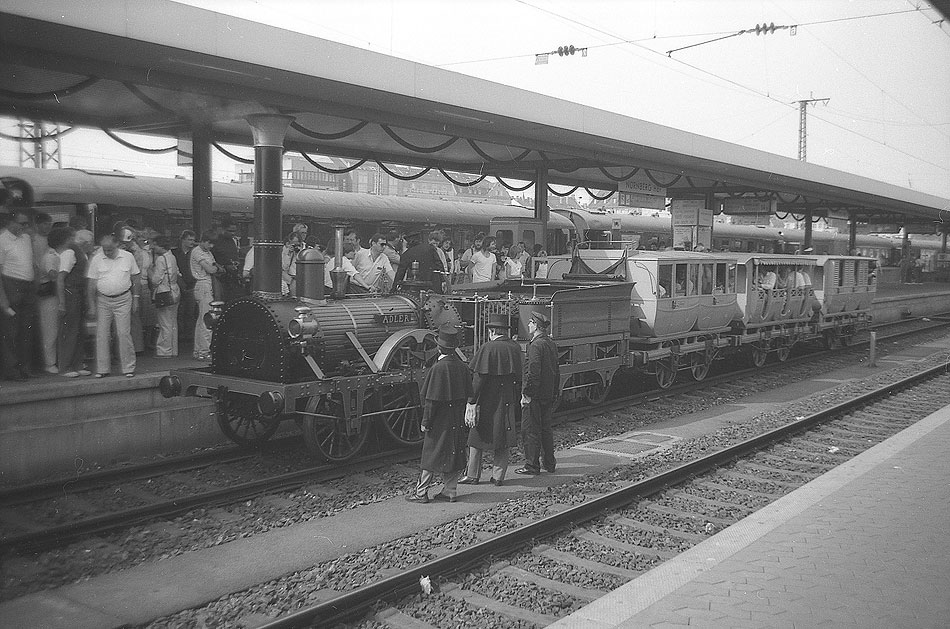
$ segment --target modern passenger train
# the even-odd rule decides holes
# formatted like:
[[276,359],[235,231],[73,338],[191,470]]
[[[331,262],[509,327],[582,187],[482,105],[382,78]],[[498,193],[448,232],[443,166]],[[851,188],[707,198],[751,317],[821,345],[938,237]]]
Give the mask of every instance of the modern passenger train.
[[[68,221],[78,216],[99,236],[109,231],[116,222],[132,220],[139,228],[149,227],[171,236],[192,227],[192,184],[188,180],[136,176],[118,171],[0,167],[5,196],[4,208],[35,208],[51,214],[55,221]],[[310,233],[325,243],[332,239],[334,223],[343,222],[356,229],[364,240],[376,232],[424,233],[434,228],[446,229],[458,249],[467,245],[478,232],[489,232],[492,218],[498,219],[492,232],[502,245],[523,240],[531,249],[540,239],[535,228],[526,225],[519,234],[504,226],[505,220],[516,224],[532,215],[532,210],[518,206],[444,199],[386,196],[284,187],[283,234],[289,233],[294,222],[307,223]],[[548,254],[564,254],[570,242],[589,242],[591,247],[610,246],[612,237],[632,247],[663,249],[672,243],[672,227],[669,219],[621,214],[594,213],[581,210],[553,210],[544,247]],[[791,253],[801,249],[803,231],[716,223],[711,248],[715,251]],[[240,235],[249,245],[253,209],[252,184],[213,183],[213,217],[216,221],[228,216],[238,222]],[[856,254],[894,264],[900,259],[900,241],[859,234]],[[847,254],[848,235],[817,230],[812,233],[814,254]],[[929,260],[940,242],[921,238],[925,258]],[[620,234],[611,233],[615,219],[620,221]]]

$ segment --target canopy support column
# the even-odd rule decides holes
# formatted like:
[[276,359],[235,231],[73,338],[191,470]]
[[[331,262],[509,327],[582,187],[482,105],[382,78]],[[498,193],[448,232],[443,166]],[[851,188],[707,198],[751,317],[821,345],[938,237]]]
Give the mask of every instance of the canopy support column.
[[534,201],[534,218],[541,221],[541,232],[539,241],[546,250],[550,250],[550,243],[547,242],[547,227],[549,220],[550,211],[548,205],[548,173],[547,169],[537,169],[536,172]]
[[802,252],[804,252],[812,247],[812,233],[813,227],[812,216],[812,212],[810,209],[805,211],[804,222],[804,236],[802,246]]
[[211,128],[206,125],[197,125],[192,128],[192,163],[193,175],[192,179],[193,211],[192,222],[193,228],[199,238],[203,232],[211,229],[213,220],[212,211],[212,170],[211,147]]
[[848,222],[849,230],[848,251],[849,255],[856,255],[856,237],[857,233],[856,216],[854,212],[849,211],[848,216],[849,224]]

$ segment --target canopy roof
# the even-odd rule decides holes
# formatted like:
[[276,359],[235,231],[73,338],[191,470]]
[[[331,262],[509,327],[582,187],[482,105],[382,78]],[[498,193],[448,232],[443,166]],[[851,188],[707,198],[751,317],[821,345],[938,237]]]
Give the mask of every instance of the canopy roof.
[[173,137],[189,135],[196,126],[207,128],[217,143],[251,144],[251,134],[244,115],[268,111],[292,114],[297,120],[286,136],[287,149],[533,181],[545,169],[550,183],[615,191],[618,180],[634,177],[675,197],[713,192],[719,195],[776,194],[783,210],[851,210],[881,220],[941,221],[941,211],[950,210],[949,200],[854,175],[674,129],[633,118],[165,0],[97,0],[95,7],[70,0],[0,0],[0,114]]

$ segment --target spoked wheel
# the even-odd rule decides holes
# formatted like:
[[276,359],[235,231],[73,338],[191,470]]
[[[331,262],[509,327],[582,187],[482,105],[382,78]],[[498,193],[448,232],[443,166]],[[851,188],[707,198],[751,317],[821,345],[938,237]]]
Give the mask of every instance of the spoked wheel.
[[228,392],[223,399],[216,401],[216,416],[218,424],[224,434],[231,440],[239,445],[246,447],[259,447],[276,432],[280,424],[280,417],[266,417],[260,414],[257,405],[257,398],[249,395]]
[[708,374],[711,364],[711,359],[706,353],[696,353],[691,354],[690,363],[690,372],[694,380],[698,382],[704,380]]
[[656,367],[656,378],[658,386],[662,389],[667,389],[672,386],[676,378],[676,368],[673,363],[672,359],[668,358],[657,362]]
[[751,356],[752,364],[759,369],[765,365],[768,357],[768,350],[766,347],[762,347],[758,345],[754,345],[752,349]]
[[[411,382],[385,387],[378,391],[379,410],[383,412],[380,424],[388,435],[397,443],[403,445],[411,445],[423,442],[424,435],[421,430],[422,413],[418,381]],[[382,359],[381,371],[385,372],[410,369],[419,374],[419,381],[424,370],[434,364],[439,354],[435,338],[431,331],[422,335],[408,334],[382,350],[386,354]]]
[[376,397],[379,401],[380,409],[383,413],[380,424],[392,440],[401,445],[414,445],[422,442],[425,434],[421,432],[422,410],[419,397],[418,386],[414,383],[395,385],[381,389]]
[[591,384],[583,390],[583,396],[589,404],[596,406],[601,404],[606,400],[609,390],[609,385],[605,385],[603,380],[599,374],[593,373],[579,374],[580,381]]
[[779,362],[786,362],[790,355],[791,347],[786,344],[781,344],[776,349],[776,357]]
[[341,394],[335,393],[313,398],[307,406],[307,412],[320,415],[324,417],[303,416],[301,427],[305,444],[311,452],[333,463],[345,462],[357,454],[366,442],[371,426],[370,421],[361,421],[355,433],[348,433]]

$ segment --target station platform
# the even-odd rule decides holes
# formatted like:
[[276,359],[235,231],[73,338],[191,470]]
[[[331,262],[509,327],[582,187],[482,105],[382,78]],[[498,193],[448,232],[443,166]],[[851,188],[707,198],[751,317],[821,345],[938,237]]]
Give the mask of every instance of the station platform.
[[783,627],[940,628],[950,626],[950,467],[950,406],[936,413],[636,579],[556,623],[550,627],[590,629],[668,627]]
[[[213,407],[209,401],[195,398],[163,399],[158,392],[158,381],[169,369],[203,366],[191,358],[190,348],[182,345],[180,357],[167,359],[144,356],[137,359],[136,377],[128,379],[122,377],[66,379],[60,376],[41,375],[24,382],[0,381],[0,484],[24,483],[153,456],[166,455],[227,443],[213,416]],[[873,307],[874,323],[885,323],[913,316],[927,316],[950,311],[950,283],[926,283],[922,284],[884,284],[878,287]]]

